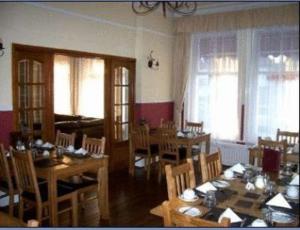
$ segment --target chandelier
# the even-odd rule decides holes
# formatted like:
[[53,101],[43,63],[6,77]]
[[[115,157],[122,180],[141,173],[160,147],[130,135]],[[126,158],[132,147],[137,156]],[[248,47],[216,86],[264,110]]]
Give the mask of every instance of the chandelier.
[[139,1],[137,2],[132,2],[132,9],[136,14],[141,15],[145,15],[157,9],[161,4],[164,17],[166,17],[167,8],[170,11],[180,15],[190,15],[196,12],[197,8],[197,2],[171,1]]

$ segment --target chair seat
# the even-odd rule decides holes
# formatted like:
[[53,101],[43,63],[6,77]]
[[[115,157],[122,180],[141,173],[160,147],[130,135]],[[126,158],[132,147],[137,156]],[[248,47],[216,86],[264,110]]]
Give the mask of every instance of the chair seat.
[[[151,144],[150,147],[150,151],[151,155],[157,155],[159,152],[159,145],[155,144]],[[147,155],[147,150],[145,149],[136,149],[135,152],[135,154]]]
[[[179,159],[182,160],[186,158],[187,149],[185,147],[181,147],[177,150],[179,150]],[[162,159],[170,160],[174,160],[174,161],[176,160],[176,156],[171,154],[165,153],[162,155]]]
[[[57,184],[57,196],[59,197],[71,193],[76,190],[70,186],[66,186],[60,181],[58,181]],[[48,184],[46,183],[41,183],[43,184],[39,184],[39,188],[41,196],[42,202],[44,202],[48,201]],[[23,197],[27,199],[32,201],[36,201],[36,197],[34,193],[26,191],[25,190],[22,194]]]

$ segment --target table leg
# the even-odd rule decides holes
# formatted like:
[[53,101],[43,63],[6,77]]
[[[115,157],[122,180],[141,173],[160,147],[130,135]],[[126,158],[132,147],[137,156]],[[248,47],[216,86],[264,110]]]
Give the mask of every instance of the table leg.
[[206,154],[209,154],[210,152],[210,135],[207,135],[205,144],[205,148]]
[[100,219],[108,220],[109,218],[109,209],[108,190],[108,159],[109,158],[105,159],[104,163],[99,170],[98,174],[99,182],[99,187],[98,192],[99,192],[98,196],[100,199],[98,200],[99,202]]
[[52,172],[50,172],[48,183],[48,194],[50,214],[50,226],[56,227],[57,225],[58,227],[57,212],[57,179],[55,174],[53,170]]

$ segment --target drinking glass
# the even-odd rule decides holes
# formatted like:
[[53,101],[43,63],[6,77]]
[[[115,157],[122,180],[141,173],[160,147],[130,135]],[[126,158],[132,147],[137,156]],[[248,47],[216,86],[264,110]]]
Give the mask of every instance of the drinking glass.
[[246,182],[251,182],[251,180],[253,176],[253,171],[250,169],[246,169],[243,176],[243,180]]
[[265,194],[269,197],[274,195],[276,192],[276,185],[274,181],[268,181],[266,184],[265,190]]
[[270,226],[271,224],[271,227],[273,222],[272,219],[272,214],[273,216],[271,209],[269,208],[265,208],[263,209],[262,210],[263,218],[266,223]]
[[63,158],[64,148],[62,146],[58,146],[57,149],[56,154],[57,158]]
[[216,205],[216,199],[215,192],[213,191],[207,191],[207,192],[204,199],[204,203],[206,207],[211,208],[215,207]]

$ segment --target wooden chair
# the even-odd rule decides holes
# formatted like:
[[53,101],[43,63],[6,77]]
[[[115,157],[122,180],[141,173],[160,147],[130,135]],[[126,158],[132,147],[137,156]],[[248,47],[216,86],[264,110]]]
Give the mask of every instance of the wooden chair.
[[167,227],[175,227],[173,226],[180,227],[211,227],[218,228],[229,227],[230,225],[230,219],[228,218],[222,218],[221,222],[220,223],[208,220],[202,219],[198,217],[194,217],[183,214],[176,210],[171,207],[170,201],[165,201],[162,203],[162,207],[164,226]]
[[[76,176],[78,180],[75,184],[72,177],[67,180],[60,181],[64,186],[71,187],[77,191],[79,199],[79,205],[83,208],[87,202],[96,199],[98,200],[98,205],[99,215],[100,217],[100,199],[98,191],[100,190],[101,180],[100,171],[90,171],[80,175]],[[84,133],[82,143],[82,148],[86,150],[90,153],[95,154],[104,155],[105,145],[105,136],[100,139],[96,138],[90,138]]]
[[203,122],[198,123],[194,122],[185,121],[185,130],[187,130],[193,132],[199,133],[203,133]]
[[219,148],[218,151],[214,153],[210,154],[202,153],[200,155],[200,165],[201,171],[202,183],[206,182],[207,181],[212,180],[222,174],[222,169],[221,152]]
[[160,128],[171,129],[176,129],[176,126],[174,121],[166,121],[162,118],[161,117],[160,124]]
[[181,164],[177,166],[172,167],[171,165],[166,165],[165,167],[166,173],[166,177],[168,192],[168,199],[170,200],[177,197],[183,193],[187,188],[193,188],[196,186],[195,175],[194,171],[193,162],[191,158],[189,158],[188,160],[187,158],[187,163]]
[[77,199],[77,192],[72,190],[68,187],[57,185],[58,204],[53,204],[49,203],[48,196],[48,183],[38,184],[31,151],[28,150],[24,152],[16,151],[12,151],[11,154],[14,172],[15,172],[17,187],[20,192],[19,197],[20,207],[19,214],[19,218],[23,221],[24,210],[24,206],[25,202],[29,207],[36,207],[36,219],[40,224],[44,220],[49,218],[48,213],[48,209],[50,205],[57,205],[62,202],[69,201],[71,205],[66,208],[59,210],[58,213],[59,214],[69,211],[73,212],[72,213],[72,225],[76,227],[78,222]]
[[270,149],[280,151],[281,153],[282,158],[281,158],[284,163],[286,163],[287,159],[287,140],[278,141],[266,140],[265,140],[260,137],[258,139],[258,150],[259,151],[255,152],[255,156],[248,156],[250,157],[249,162],[250,160],[250,164],[254,164],[256,159],[257,163],[257,166],[262,166],[262,162],[264,149]]
[[175,129],[161,128],[158,129],[159,143],[159,158],[160,164],[159,177],[159,181],[161,181],[161,177],[164,172],[165,166],[167,164],[178,165],[186,161],[186,148],[182,147],[181,146],[178,141],[176,135],[177,133]]
[[71,134],[63,133],[59,130],[58,129],[56,136],[55,145],[57,146],[61,146],[66,148],[67,147],[70,145],[74,146],[75,144],[75,138],[76,134],[74,133]]
[[[147,172],[147,179],[149,180],[150,176],[151,162],[156,160],[155,159],[159,154],[159,149],[158,145],[151,145],[150,142],[149,131],[149,127],[147,125],[141,126],[140,126],[133,128],[131,133],[130,136],[130,152],[129,173],[134,176],[135,162],[139,161],[143,159],[145,160],[145,168]],[[135,160],[137,156],[138,158],[139,159]]]
[[298,142],[299,144],[299,132],[292,132],[286,131],[282,131],[279,129],[277,129],[276,141],[288,140],[287,141],[287,143],[288,147],[292,147],[296,145]]
[[4,194],[0,196],[0,199],[4,198],[8,196],[9,198],[9,215],[13,217],[14,209],[14,196],[19,194],[19,192],[17,189],[15,182],[15,178],[11,176],[11,172],[10,169],[5,150],[3,144],[0,143],[0,189]]

